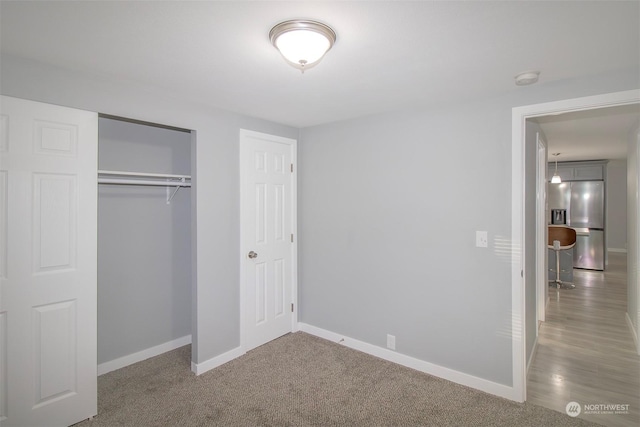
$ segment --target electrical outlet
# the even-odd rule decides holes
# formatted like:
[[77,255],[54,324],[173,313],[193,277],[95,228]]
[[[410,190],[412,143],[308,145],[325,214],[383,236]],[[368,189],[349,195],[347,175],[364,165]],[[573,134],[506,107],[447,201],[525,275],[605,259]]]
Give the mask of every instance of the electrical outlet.
[[395,350],[396,343],[396,339],[394,335],[387,334],[387,348],[393,350]]
[[476,247],[488,247],[488,235],[487,231],[476,231]]

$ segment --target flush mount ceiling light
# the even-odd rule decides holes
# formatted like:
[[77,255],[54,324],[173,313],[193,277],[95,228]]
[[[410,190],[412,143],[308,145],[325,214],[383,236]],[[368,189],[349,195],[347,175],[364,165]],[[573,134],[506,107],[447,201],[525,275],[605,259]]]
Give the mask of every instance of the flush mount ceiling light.
[[558,174],[557,167],[557,156],[561,155],[559,154],[561,153],[552,153],[552,155],[556,158],[555,163],[555,172],[551,180],[551,183],[554,184],[559,184],[562,182],[561,178]]
[[516,85],[521,86],[533,84],[537,82],[541,71],[529,71],[525,72],[519,74],[515,76],[515,81]]
[[317,64],[336,41],[336,34],[330,27],[320,22],[308,20],[290,20],[279,23],[272,28],[269,34],[270,41],[280,52],[289,63],[303,72]]

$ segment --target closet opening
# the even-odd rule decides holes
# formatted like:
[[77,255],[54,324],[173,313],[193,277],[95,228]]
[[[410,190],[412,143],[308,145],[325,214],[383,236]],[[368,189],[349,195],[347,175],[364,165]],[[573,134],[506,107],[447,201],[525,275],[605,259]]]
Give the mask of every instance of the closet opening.
[[187,129],[101,114],[98,125],[98,318],[97,348],[98,352],[98,376],[106,373],[191,343],[192,323],[192,291],[195,275],[193,270],[195,217],[195,193],[191,188],[191,177],[195,167],[193,161],[195,132]]

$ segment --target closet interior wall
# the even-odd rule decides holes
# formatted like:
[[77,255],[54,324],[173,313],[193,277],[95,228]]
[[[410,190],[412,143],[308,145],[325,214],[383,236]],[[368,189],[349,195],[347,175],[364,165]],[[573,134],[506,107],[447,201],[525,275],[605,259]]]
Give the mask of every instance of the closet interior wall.
[[[186,337],[190,343],[191,325],[191,188],[180,188],[168,205],[167,190],[161,186],[116,185],[100,184],[98,188],[98,365]],[[98,170],[191,175],[191,133],[183,131],[109,118],[99,117],[99,147]]]

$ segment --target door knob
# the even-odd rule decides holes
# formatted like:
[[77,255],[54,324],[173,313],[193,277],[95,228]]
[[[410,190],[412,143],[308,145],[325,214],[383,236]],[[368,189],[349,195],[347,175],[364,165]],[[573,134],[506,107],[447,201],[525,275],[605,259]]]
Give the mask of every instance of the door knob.
[[251,259],[257,258],[258,254],[256,252],[252,251],[251,250],[248,254],[248,257]]

